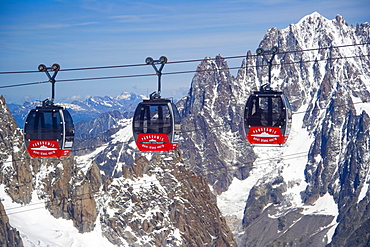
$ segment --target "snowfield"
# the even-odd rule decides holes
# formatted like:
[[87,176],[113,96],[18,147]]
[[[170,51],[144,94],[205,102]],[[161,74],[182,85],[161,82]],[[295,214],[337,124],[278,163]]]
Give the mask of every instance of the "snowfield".
[[45,247],[49,246],[58,247],[83,247],[87,246],[96,247],[103,247],[114,246],[104,237],[102,235],[99,218],[97,216],[96,225],[93,231],[88,233],[79,233],[77,229],[73,226],[73,222],[71,220],[59,219],[54,218],[46,208],[44,201],[37,198],[36,191],[33,192],[31,204],[23,205],[13,203],[11,198],[5,193],[5,186],[0,184],[0,197],[8,215],[10,225],[16,228],[19,232],[25,247]]

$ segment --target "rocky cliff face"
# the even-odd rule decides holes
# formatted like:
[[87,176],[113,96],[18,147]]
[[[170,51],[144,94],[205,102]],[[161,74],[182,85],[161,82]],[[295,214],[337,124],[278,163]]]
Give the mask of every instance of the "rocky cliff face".
[[215,246],[237,246],[229,229],[216,204],[216,200],[212,195],[205,180],[193,173],[183,162],[178,151],[171,155],[155,155],[150,162],[145,156],[136,157],[133,167],[123,169],[122,177],[108,181],[105,186],[105,195],[103,196],[101,220],[105,236],[113,243],[119,246],[202,246],[206,245]]
[[100,172],[93,166],[89,169],[87,174],[79,172],[73,160],[73,156],[66,159],[54,161],[43,161],[36,167],[33,169],[37,169],[36,178],[36,189],[40,198],[45,199],[45,205],[52,215],[57,218],[61,217],[65,219],[70,219],[74,222],[74,226],[81,232],[88,232],[93,230],[95,221],[97,216],[96,205],[94,195],[98,190],[101,184]]
[[5,100],[1,95],[0,102],[1,110],[0,126],[1,124],[0,141],[1,158],[0,162],[1,168],[0,179],[1,183],[6,185],[9,193],[13,200],[19,203],[29,203],[31,199],[32,185],[31,160],[25,158],[27,152],[24,146],[22,133],[17,127],[17,125],[12,117],[6,104]]
[[[300,69],[293,65],[282,66],[278,72],[281,83],[281,87],[293,100],[292,104],[297,108],[307,104],[302,126],[313,138],[308,155],[307,164],[304,171],[307,186],[302,195],[302,200],[306,206],[314,204],[321,198],[328,194],[332,196],[338,210],[337,227],[332,242],[332,246],[344,246],[353,244],[354,235],[358,236],[358,232],[363,232],[363,224],[367,224],[365,220],[355,222],[349,226],[345,219],[345,212],[350,209],[354,210],[360,215],[367,214],[367,210],[363,211],[358,209],[360,200],[370,200],[365,196],[368,186],[369,158],[367,154],[369,150],[369,139],[368,110],[358,108],[357,104],[369,101],[369,58],[362,55],[369,53],[368,45],[340,47],[342,45],[360,44],[364,41],[368,43],[368,37],[363,36],[364,32],[358,32],[359,27],[348,26],[342,17],[338,16],[333,20],[328,20],[316,13],[315,13],[304,18],[297,24],[283,30],[272,29],[265,37],[261,44],[263,46],[275,44],[286,50],[304,50],[313,47],[332,47],[328,49],[303,53],[300,60],[289,54],[280,56],[279,62],[283,64],[287,61],[300,61]],[[369,240],[365,237],[358,242],[365,243]],[[362,28],[367,27],[367,33],[370,27],[368,24],[362,24]],[[292,71],[295,77],[288,76]],[[315,61],[307,64],[303,61]],[[360,193],[364,193],[359,197]]]
[[[1,171],[0,180],[1,184],[6,184],[9,193],[14,201],[27,203],[31,201],[31,196],[30,192],[32,187],[32,180],[30,176],[30,172],[29,165],[22,166],[23,162],[19,162],[22,160],[20,153],[24,153],[25,151],[21,144],[22,137],[20,131],[16,129],[16,123],[9,113],[9,109],[6,105],[4,97],[0,95],[0,112],[1,116],[0,121],[0,148],[1,152],[0,167]],[[17,230],[10,225],[8,217],[2,203],[0,201],[0,210],[1,214],[0,225],[0,229],[1,233],[0,238],[0,244],[3,246],[24,246]]]
[[[267,81],[267,68],[260,57],[256,57],[249,51],[236,77],[232,77],[223,58],[218,56],[213,60],[207,58],[198,66],[189,94],[180,104],[183,110],[184,136],[184,156],[199,174],[205,175],[219,196],[219,205],[233,227],[239,246],[277,246],[289,244],[300,246],[324,246],[329,243],[334,246],[354,245],[356,237],[363,236],[358,243],[365,246],[368,241],[367,219],[368,211],[364,206],[368,203],[369,163],[369,127],[367,121],[370,112],[369,101],[369,45],[362,45],[369,42],[369,23],[350,27],[340,15],[329,21],[316,12],[285,29],[271,28],[259,45],[266,50],[278,45],[280,53],[276,55],[272,72],[272,88],[282,90],[288,96],[294,112],[292,133],[286,146],[281,148],[250,148],[243,136],[240,117],[246,100],[251,92]],[[233,204],[244,205],[244,211],[231,209]],[[240,198],[235,198],[234,194],[245,194],[246,203]],[[356,219],[352,222],[349,217]]]
[[241,118],[245,102],[243,100],[250,91],[242,85],[234,83],[234,79],[230,73],[226,62],[221,56],[217,56],[215,61],[207,58],[198,66],[197,71],[193,79],[189,94],[179,104],[183,114],[182,125],[183,141],[181,145],[186,160],[193,165],[196,171],[207,178],[208,183],[212,185],[216,193],[221,193],[227,189],[233,177],[237,177],[244,180],[248,175],[255,157],[253,150],[245,141],[243,132],[240,126],[242,119]]

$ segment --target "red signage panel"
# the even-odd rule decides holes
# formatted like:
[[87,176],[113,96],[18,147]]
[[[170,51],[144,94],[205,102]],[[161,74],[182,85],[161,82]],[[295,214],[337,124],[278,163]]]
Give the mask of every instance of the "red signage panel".
[[139,134],[137,140],[136,144],[139,150],[142,151],[171,151],[175,150],[178,144],[179,143],[173,143],[169,142],[168,136],[165,134]]
[[289,136],[283,136],[279,127],[259,127],[253,126],[255,127],[250,127],[247,137],[248,141],[252,144],[261,145],[281,145],[285,143],[288,137]]
[[38,140],[33,140],[29,142],[28,149],[27,149],[30,156],[33,157],[62,157],[66,156],[70,153],[70,149],[64,150],[60,149],[58,142],[54,140],[44,140],[36,141]]

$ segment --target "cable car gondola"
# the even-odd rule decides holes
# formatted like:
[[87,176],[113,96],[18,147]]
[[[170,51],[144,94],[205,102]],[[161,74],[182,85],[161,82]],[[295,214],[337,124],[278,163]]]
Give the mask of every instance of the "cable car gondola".
[[176,107],[170,100],[160,98],[158,99],[153,99],[152,96],[150,100],[145,100],[138,105],[135,111],[133,122],[133,132],[135,141],[137,146],[140,151],[171,151],[176,149],[179,140],[180,126],[180,116]]
[[276,146],[285,144],[288,138],[290,132],[292,117],[291,108],[287,97],[280,91],[271,90],[270,86],[271,80],[271,68],[273,59],[278,50],[278,47],[274,47],[269,51],[265,51],[261,48],[257,49],[257,55],[263,55],[266,60],[265,53],[271,53],[272,55],[268,61],[269,71],[269,83],[260,87],[260,91],[256,91],[250,95],[246,103],[244,111],[244,123],[243,125],[247,140],[253,145]]
[[71,115],[67,110],[62,107],[53,105],[46,106],[43,102],[43,106],[39,106],[29,112],[24,127],[24,136],[28,152],[31,157],[63,157],[69,154],[73,144],[74,136],[74,127]]
[[[140,151],[170,151],[175,150],[178,145],[180,134],[180,116],[175,104],[168,99],[164,99],[160,97],[160,84],[161,72],[165,63],[167,62],[167,58],[163,56],[158,60],[156,61],[149,57],[146,59],[146,63],[153,66],[158,76],[158,91],[151,94],[149,100],[143,100],[143,102],[139,103],[135,111],[133,119],[133,135],[137,146]],[[155,65],[156,62],[162,64],[159,70]]]
[[54,105],[53,101],[54,99],[54,89],[55,77],[60,68],[58,64],[54,64],[51,69],[54,71],[54,75],[50,76],[47,69],[45,65],[40,65],[38,70],[46,72],[53,85],[52,88],[52,100],[47,99],[43,101],[42,106],[38,106],[30,111],[26,119],[24,130],[24,137],[28,152],[31,157],[66,157],[71,151],[74,139],[74,126],[72,118],[69,112],[62,107]]
[[287,97],[282,92],[269,90],[267,91],[256,91],[249,97],[246,103],[244,113],[244,129],[248,140],[251,144],[258,145],[283,145],[287,141],[290,130],[292,117],[291,110]]

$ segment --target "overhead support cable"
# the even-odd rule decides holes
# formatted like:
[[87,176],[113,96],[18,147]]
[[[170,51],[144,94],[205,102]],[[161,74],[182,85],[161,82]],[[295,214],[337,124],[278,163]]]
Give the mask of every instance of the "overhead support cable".
[[[66,82],[83,81],[96,80],[119,79],[129,78],[144,77],[153,76],[157,74],[151,73],[153,74],[145,74],[123,75],[112,76],[98,77],[74,78],[70,79],[63,79],[57,81],[59,82]],[[200,69],[195,70],[181,71],[167,72],[161,74],[163,75],[170,75],[185,74],[201,72],[212,71],[229,70],[240,69],[243,67],[232,67],[230,68],[222,68],[210,69],[198,70]],[[273,63],[272,66],[280,66],[284,65],[300,63],[300,64],[305,63],[325,61],[328,61],[328,58],[324,58],[320,59],[301,61],[286,62],[278,63]],[[14,84],[8,85],[0,86],[0,89],[4,88],[8,88],[24,86],[39,84],[47,83],[50,81],[42,81],[38,82],[34,82]],[[342,57],[338,57],[330,58],[330,60],[352,59],[354,58],[369,57],[370,54],[364,54],[366,55],[361,55]],[[269,65],[263,64],[264,65],[247,66],[250,67],[265,67]]]
[[[70,68],[59,70],[62,71],[77,71],[90,70],[113,69],[119,68],[138,67],[142,67],[148,65],[145,63],[141,63],[139,64],[116,65],[100,66],[84,67]],[[369,45],[370,43],[369,41],[368,43],[352,44],[335,46],[331,46],[318,48],[312,48],[299,50],[285,51],[277,52],[276,54],[282,55],[280,54],[296,53],[307,52],[319,50],[325,50],[337,48],[342,48],[360,46]],[[184,60],[172,61],[168,61],[167,64],[180,64],[185,63],[200,62],[204,60],[204,58],[200,59],[194,59]],[[0,72],[0,75],[11,74],[35,73],[40,72],[37,70],[28,70],[24,71],[10,71]],[[245,58],[245,55],[238,55],[236,56],[230,56],[222,57],[225,59],[230,59]],[[252,57],[258,56],[258,54],[253,54]]]

